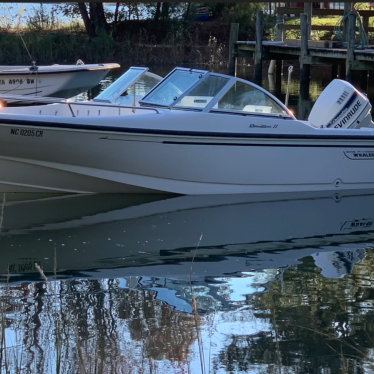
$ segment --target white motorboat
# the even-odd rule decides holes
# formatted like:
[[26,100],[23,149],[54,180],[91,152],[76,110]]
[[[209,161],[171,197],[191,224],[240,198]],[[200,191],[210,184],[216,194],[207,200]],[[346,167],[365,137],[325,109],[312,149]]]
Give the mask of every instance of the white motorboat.
[[[250,82],[234,77],[199,70],[176,68],[141,99],[132,98],[132,106],[114,105],[109,98],[88,103],[59,102],[51,105],[11,108],[3,108],[0,113],[0,191],[30,191],[90,193],[100,192],[200,194],[228,194],[305,191],[335,191],[374,188],[374,131],[370,113],[371,105],[366,97],[345,81],[335,80],[324,90],[311,111],[308,121],[297,120],[289,109],[270,93]],[[5,100],[14,96],[1,95]]]
[[85,64],[79,59],[76,65],[61,65],[57,64],[46,66],[38,66],[34,64],[31,66],[0,66],[0,94],[32,95],[37,96],[59,96],[69,98],[97,85],[107,74],[110,70],[121,67],[118,63]]

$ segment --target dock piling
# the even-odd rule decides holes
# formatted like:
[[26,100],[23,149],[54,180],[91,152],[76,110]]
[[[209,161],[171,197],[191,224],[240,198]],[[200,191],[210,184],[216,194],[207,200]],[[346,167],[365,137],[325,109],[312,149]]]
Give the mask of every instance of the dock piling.
[[309,41],[311,38],[311,28],[312,10],[313,4],[310,2],[305,2],[304,5],[304,13],[307,14],[308,18],[307,16],[308,23],[307,28],[307,37]]
[[367,92],[368,88],[368,75],[369,75],[367,70],[360,71],[360,75],[359,73],[360,79],[360,89],[365,92]]
[[368,73],[368,81],[367,83],[369,87],[373,85],[374,85],[374,70],[370,70]]
[[345,63],[346,62],[342,63],[338,66],[339,68],[339,74],[338,72],[339,79],[341,79],[345,80],[346,78],[346,65]]
[[262,79],[262,58],[263,52],[262,52],[263,30],[263,11],[259,11],[257,12],[256,23],[256,35],[255,56],[255,80],[257,83],[261,83]]
[[349,14],[348,19],[347,41],[347,46],[346,67],[346,79],[349,83],[353,81],[353,72],[351,68],[351,64],[354,60],[355,42],[355,32],[356,16],[353,14]]
[[229,74],[231,75],[235,75],[236,65],[236,56],[237,58],[236,44],[234,44],[238,41],[239,25],[238,23],[231,23],[230,29],[229,46]]
[[[276,59],[278,60],[271,60],[271,62],[275,61],[275,79],[276,89],[277,93],[281,91],[282,80],[281,82],[282,77],[283,65],[283,60]],[[283,30],[281,26],[282,25],[284,24],[284,14],[279,14],[278,12],[277,17],[277,22],[275,26],[275,40],[280,42],[283,41]],[[273,70],[271,74],[273,74],[274,72]]]
[[305,63],[306,58],[308,55],[308,16],[305,12],[300,15],[301,44],[300,47],[300,96],[302,100],[308,100],[309,96],[310,74],[310,65]]
[[337,78],[338,74],[338,65],[331,65],[331,78],[332,80]]
[[275,40],[279,41],[283,41],[283,30],[281,26],[279,26],[284,24],[284,15],[282,14],[277,14],[276,17],[276,31]]
[[[348,38],[348,30],[349,28],[348,23],[348,19],[349,18],[345,17],[344,20],[343,30],[344,38],[347,42]],[[350,12],[352,8],[352,4],[349,2],[344,2],[344,16],[347,16]]]
[[283,60],[277,60],[276,65],[276,74],[275,85],[275,89],[277,93],[281,93],[281,78],[283,70]]

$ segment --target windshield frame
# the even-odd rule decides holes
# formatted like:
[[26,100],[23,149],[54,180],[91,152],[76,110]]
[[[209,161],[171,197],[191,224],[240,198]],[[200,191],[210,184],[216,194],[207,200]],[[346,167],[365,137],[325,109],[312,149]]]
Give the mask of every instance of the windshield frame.
[[[159,81],[157,84],[162,81],[162,77],[161,77],[156,74],[149,72],[149,68],[143,67],[130,67],[127,71],[123,73],[120,77],[113,82],[103,91],[92,100],[92,101],[100,103],[100,102],[107,103],[115,103],[118,98],[126,91],[133,87],[140,78],[144,76],[148,76],[155,79]],[[121,86],[122,84],[121,79],[126,73],[130,71],[130,70],[139,72],[138,73],[133,80],[125,86]],[[103,99],[99,98],[106,90],[110,91],[110,89],[114,84],[114,86],[118,85],[120,89],[112,98],[108,99]]]
[[[169,108],[173,108],[175,104],[181,100],[188,92],[196,86],[204,79],[211,74],[207,71],[195,69],[182,68],[177,67],[171,71],[168,75],[148,92],[140,101],[139,99],[139,104],[149,106],[153,106]],[[146,98],[150,95],[156,90],[163,84],[168,81],[169,77],[173,75],[176,71],[192,72],[198,74],[202,74],[202,77],[201,77],[184,91],[175,101],[168,105],[164,104],[160,104],[147,101],[146,102]]]

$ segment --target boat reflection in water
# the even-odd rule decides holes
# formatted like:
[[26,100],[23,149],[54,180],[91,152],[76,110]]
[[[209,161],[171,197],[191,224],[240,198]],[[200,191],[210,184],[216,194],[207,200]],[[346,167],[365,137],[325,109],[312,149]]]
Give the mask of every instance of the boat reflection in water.
[[[217,368],[216,373],[239,372],[266,372],[273,364],[277,371],[281,356],[282,365],[299,373],[321,372],[315,368],[334,368],[331,373],[340,372],[345,354],[358,355],[338,340],[349,336],[359,348],[365,344],[363,330],[371,331],[370,316],[372,312],[370,287],[374,256],[371,249],[374,238],[374,194],[304,194],[212,196],[78,195],[58,196],[6,195],[0,239],[1,299],[7,311],[4,343],[9,364],[29,372],[51,372],[51,363],[60,363],[59,372],[82,372],[82,364],[92,372],[100,363],[103,373],[137,372],[122,368],[142,368],[142,372],[201,373],[200,364]],[[38,263],[50,280],[46,283],[34,264]],[[353,366],[364,367],[365,359],[356,358]],[[320,358],[328,354],[330,359],[321,363]],[[57,360],[59,354],[66,359]]]
[[[11,281],[22,280],[33,276],[40,277],[34,265],[39,264],[46,274],[55,273],[58,277],[75,276],[106,278],[143,275],[168,277],[172,279],[185,279],[202,280],[210,277],[268,268],[282,268],[297,263],[299,258],[311,255],[326,276],[336,277],[346,274],[363,255],[362,249],[357,253],[339,244],[371,242],[374,238],[374,194],[319,194],[314,195],[306,194],[291,194],[208,196],[186,196],[176,197],[153,195],[80,195],[54,196],[22,195],[26,200],[10,201],[4,206],[3,226],[0,239],[1,249],[0,260],[1,273]],[[20,195],[7,195],[8,200]]]

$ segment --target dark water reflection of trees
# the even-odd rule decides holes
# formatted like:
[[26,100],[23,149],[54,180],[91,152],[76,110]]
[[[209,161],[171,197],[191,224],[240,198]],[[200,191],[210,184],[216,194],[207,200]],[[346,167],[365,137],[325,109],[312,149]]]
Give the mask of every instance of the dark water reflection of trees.
[[254,363],[273,366],[273,372],[278,372],[278,367],[293,369],[289,372],[306,373],[322,373],[324,368],[329,368],[329,373],[362,373],[374,369],[374,360],[372,355],[374,320],[373,306],[374,302],[373,277],[374,253],[368,252],[364,261],[354,267],[353,273],[341,279],[326,279],[321,276],[311,257],[305,258],[300,265],[292,267],[284,272],[282,282],[272,282],[267,292],[256,295],[251,301],[257,318],[270,320],[273,329],[267,333],[262,332],[254,336],[233,336],[227,350],[221,352],[220,357],[228,372],[248,371]]
[[51,281],[48,286],[41,282],[12,286],[4,286],[1,293],[8,295],[1,297],[6,328],[13,330],[17,338],[7,341],[9,334],[3,335],[7,349],[2,351],[2,364],[17,370],[24,366],[26,372],[51,373],[56,366],[60,366],[60,372],[131,373],[139,370],[150,371],[155,360],[168,360],[171,366],[179,367],[186,364],[189,353],[189,347],[196,337],[195,322],[192,315],[184,313],[176,313],[167,305],[155,299],[153,292],[146,290],[135,290],[119,288],[116,279],[93,280]]
[[[116,373],[184,372],[198,368],[199,355],[196,351],[197,327],[202,331],[210,331],[210,338],[203,341],[206,365],[210,359],[210,372],[270,372],[325,373],[328,367],[328,373],[363,373],[374,368],[372,354],[374,346],[374,292],[373,288],[374,252],[368,249],[362,262],[355,265],[351,274],[335,279],[324,278],[311,257],[304,258],[301,263],[282,271],[278,277],[272,278],[264,291],[245,296],[243,301],[230,301],[231,309],[203,311],[199,308],[200,293],[195,294],[199,316],[176,310],[174,306],[156,299],[156,292],[140,286],[135,277],[125,280],[130,288],[122,287],[118,279],[106,279],[94,280],[80,279],[51,281],[48,286],[45,282],[3,285],[1,289],[4,325],[2,329],[3,347],[1,359],[4,372]],[[240,332],[231,333],[223,325],[240,321]],[[270,328],[250,333],[254,326],[267,323]],[[221,278],[222,291],[229,300],[230,291]],[[221,287],[216,283],[207,283],[205,287]],[[220,328],[225,332],[215,340]],[[190,285],[186,284],[180,287],[181,292]]]

